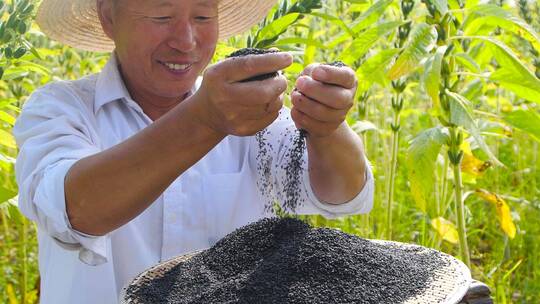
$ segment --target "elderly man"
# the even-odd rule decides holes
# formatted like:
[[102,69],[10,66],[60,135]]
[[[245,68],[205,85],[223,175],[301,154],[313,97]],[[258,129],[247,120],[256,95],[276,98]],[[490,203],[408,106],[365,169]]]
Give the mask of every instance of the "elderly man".
[[328,217],[369,212],[373,198],[373,179],[364,157],[361,140],[347,125],[344,119],[353,102],[356,83],[353,71],[348,68],[310,65],[296,81],[296,90],[291,94],[293,110],[282,108],[287,81],[283,75],[260,81],[240,82],[250,77],[283,69],[292,63],[291,54],[281,52],[226,60],[209,67],[218,39],[244,31],[264,17],[275,1],[221,0],[43,0],[37,18],[42,30],[56,40],[88,50],[115,50],[101,73],[77,80],[52,83],[36,91],[26,103],[14,129],[20,150],[16,170],[20,191],[19,201],[22,212],[38,225],[42,303],[117,303],[119,290],[142,270],[173,256],[208,247],[236,228],[266,216],[263,197],[257,189],[257,143],[253,134],[268,127],[264,140],[276,147],[271,155],[272,178],[279,189],[284,175],[279,166],[292,142],[292,132],[285,132],[296,127],[307,131],[307,160],[300,185],[303,204],[296,212],[322,214]]

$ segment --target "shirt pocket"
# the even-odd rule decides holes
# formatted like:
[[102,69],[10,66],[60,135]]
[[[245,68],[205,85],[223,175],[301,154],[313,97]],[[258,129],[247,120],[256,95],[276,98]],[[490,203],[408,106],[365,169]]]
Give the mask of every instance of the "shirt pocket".
[[203,185],[203,195],[207,211],[207,215],[209,227],[209,241],[211,245],[236,229],[262,217],[263,213],[263,209],[259,201],[256,190],[256,184],[253,177],[249,174],[249,170],[242,170],[241,172],[233,173],[228,173],[210,174],[205,177]]

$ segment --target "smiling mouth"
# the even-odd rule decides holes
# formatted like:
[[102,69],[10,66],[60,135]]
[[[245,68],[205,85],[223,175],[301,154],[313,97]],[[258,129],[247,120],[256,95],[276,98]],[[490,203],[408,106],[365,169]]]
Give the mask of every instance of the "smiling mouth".
[[175,63],[161,62],[161,61],[159,62],[170,70],[176,72],[180,72],[188,70],[190,67],[191,69],[192,64],[181,64]]

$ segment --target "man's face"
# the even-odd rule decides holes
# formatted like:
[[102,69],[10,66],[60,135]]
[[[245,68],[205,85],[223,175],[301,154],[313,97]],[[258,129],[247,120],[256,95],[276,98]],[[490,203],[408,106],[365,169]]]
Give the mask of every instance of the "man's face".
[[104,26],[105,30],[115,42],[117,55],[120,62],[122,74],[132,95],[150,97],[158,99],[180,98],[190,90],[199,74],[207,65],[211,59],[214,52],[218,37],[218,17],[217,0],[113,0],[109,29]]

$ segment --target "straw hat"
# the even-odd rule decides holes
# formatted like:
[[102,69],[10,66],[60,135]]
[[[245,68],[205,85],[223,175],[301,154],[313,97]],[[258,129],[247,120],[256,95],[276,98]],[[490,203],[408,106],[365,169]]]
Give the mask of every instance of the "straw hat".
[[[92,51],[112,51],[114,47],[113,41],[109,39],[103,31],[96,10],[96,0],[43,0],[37,14],[36,20],[42,31],[51,38],[76,48]],[[244,31],[263,19],[271,8],[278,1],[274,0],[219,0],[218,10],[220,39],[224,39]]]

